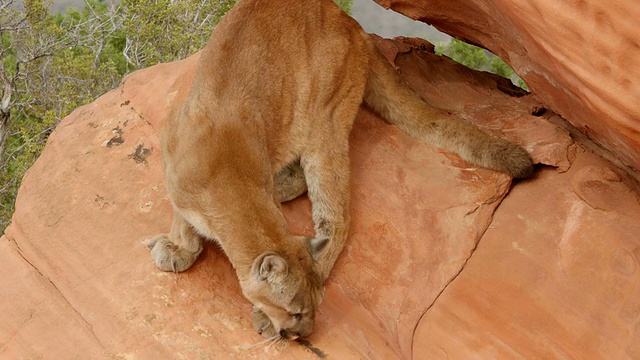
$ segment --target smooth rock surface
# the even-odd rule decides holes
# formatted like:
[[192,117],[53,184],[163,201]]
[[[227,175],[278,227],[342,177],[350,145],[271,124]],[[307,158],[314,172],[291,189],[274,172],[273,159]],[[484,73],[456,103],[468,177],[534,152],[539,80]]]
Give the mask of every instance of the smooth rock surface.
[[524,79],[534,95],[546,107],[558,113],[590,137],[602,144],[636,172],[635,176],[639,178],[640,160],[640,82],[640,33],[638,23],[640,16],[640,5],[634,0],[607,2],[592,0],[558,1],[550,0],[374,0],[381,5],[404,14],[413,19],[425,22],[448,34],[488,49],[502,58]]
[[[424,99],[494,134],[507,137],[525,146],[539,163],[550,165],[529,180],[512,185],[508,176],[470,166],[455,156],[414,140],[363,107],[352,133],[352,224],[350,238],[327,283],[325,299],[318,312],[315,331],[306,343],[266,344],[251,328],[250,303],[242,297],[233,269],[218,247],[210,243],[191,269],[179,275],[156,270],[142,241],[169,228],[172,214],[162,173],[159,134],[168,106],[190,86],[198,55],[177,63],[160,65],[129,75],[118,88],[68,116],[53,133],[42,156],[24,178],[11,226],[0,240],[0,284],[4,290],[0,299],[0,358],[120,358],[129,359],[192,358],[375,359],[445,358],[442,351],[467,357],[543,357],[549,354],[576,354],[589,358],[609,353],[630,358],[636,357],[638,303],[636,261],[638,241],[636,220],[640,214],[636,193],[614,169],[594,156],[583,153],[567,132],[530,113],[539,104],[530,96],[513,98],[492,74],[476,73],[430,53],[430,45],[414,39],[394,41],[377,40],[380,47]],[[311,235],[310,202],[304,196],[283,207],[293,233]],[[533,346],[553,342],[555,347]]]
[[493,222],[465,268],[425,315],[416,329],[413,347],[415,358],[432,359],[507,358],[582,359],[640,359],[640,293],[638,263],[640,259],[640,204],[638,193],[630,189],[608,164],[588,153],[581,153],[567,173],[559,174],[550,168],[542,170],[536,179],[516,185],[494,216]]

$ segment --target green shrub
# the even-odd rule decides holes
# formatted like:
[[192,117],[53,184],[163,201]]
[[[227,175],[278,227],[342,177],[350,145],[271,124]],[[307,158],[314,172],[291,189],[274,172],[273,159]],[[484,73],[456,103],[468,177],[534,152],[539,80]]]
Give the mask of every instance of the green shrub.
[[121,5],[113,7],[99,0],[87,0],[83,9],[70,9],[62,14],[50,15],[50,0],[24,0],[24,10],[16,10],[9,5],[12,0],[0,0],[0,55],[2,59],[0,70],[0,219],[0,232],[7,226],[13,213],[16,194],[23,176],[40,154],[48,137],[59,121],[76,108],[90,102],[117,85],[125,73],[161,62],[173,61],[188,56],[201,48],[220,19],[234,4],[234,0],[203,1],[199,0],[123,0]]
[[351,14],[351,7],[353,3],[353,0],[335,0],[335,1],[347,14]]
[[528,88],[522,79],[502,60],[484,49],[466,43],[453,37],[449,43],[436,45],[436,54],[446,56],[457,62],[475,70],[485,71],[493,73],[509,79],[516,85],[528,91]]

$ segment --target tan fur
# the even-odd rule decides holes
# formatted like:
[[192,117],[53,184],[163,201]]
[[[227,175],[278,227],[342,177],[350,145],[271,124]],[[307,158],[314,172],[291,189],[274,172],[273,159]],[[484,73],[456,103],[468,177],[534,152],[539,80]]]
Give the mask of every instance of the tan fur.
[[[175,211],[171,233],[154,237],[148,244],[157,267],[167,271],[183,271],[189,268],[202,250],[202,237],[218,241],[235,268],[244,294],[254,305],[254,327],[267,338],[308,336],[312,331],[315,312],[323,297],[323,285],[344,245],[349,224],[349,180],[348,137],[358,109],[363,100],[389,121],[417,138],[458,154],[469,162],[520,177],[530,175],[532,168],[531,158],[523,149],[504,140],[490,137],[474,127],[431,108],[406,86],[377,50],[367,34],[331,0],[241,0],[225,17],[217,27],[202,54],[191,92],[186,100],[177,104],[167,119],[162,141],[166,180]],[[301,238],[290,234],[279,204],[303,193],[307,189],[312,202],[316,239]]]

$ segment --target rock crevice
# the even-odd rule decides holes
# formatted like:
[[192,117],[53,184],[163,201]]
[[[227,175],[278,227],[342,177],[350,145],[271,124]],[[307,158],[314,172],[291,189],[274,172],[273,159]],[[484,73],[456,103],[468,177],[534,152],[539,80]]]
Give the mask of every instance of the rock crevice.
[[[72,312],[88,330],[97,343],[104,351],[104,355],[106,356],[110,354],[101,342],[100,338],[97,336],[91,324],[75,306],[68,300],[63,291],[60,290],[53,280],[34,265],[34,263],[28,259],[24,252],[16,240],[10,237],[5,235],[6,238],[11,245],[11,249],[32,269],[33,269],[47,286],[52,289],[51,293],[56,297],[62,300],[63,303],[70,308]],[[26,323],[34,317],[34,313],[30,313],[29,318],[23,323]],[[12,336],[7,339],[9,341],[18,334],[18,330]],[[41,307],[38,304],[36,308]],[[43,300],[44,302],[48,300]]]

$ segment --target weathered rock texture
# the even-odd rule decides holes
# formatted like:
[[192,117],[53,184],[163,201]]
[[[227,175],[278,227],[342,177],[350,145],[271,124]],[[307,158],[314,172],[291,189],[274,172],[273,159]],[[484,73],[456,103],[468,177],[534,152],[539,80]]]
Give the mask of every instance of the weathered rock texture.
[[560,114],[578,128],[620,157],[622,161],[636,169],[640,169],[640,83],[640,33],[638,25],[640,6],[633,0],[616,1],[582,0],[565,1],[539,0],[375,0],[384,7],[393,9],[414,19],[424,21],[449,34],[489,49],[511,65],[545,106]]
[[[42,156],[25,177],[11,226],[0,241],[0,309],[0,358],[99,358],[154,359],[259,358],[312,359],[324,356],[339,359],[421,359],[490,357],[635,358],[639,356],[640,273],[637,269],[640,206],[637,195],[611,165],[582,150],[568,132],[531,113],[539,105],[531,96],[513,97],[498,88],[513,92],[493,75],[475,72],[432,54],[430,44],[409,40],[379,41],[379,45],[416,90],[430,102],[491,132],[523,144],[539,163],[549,164],[532,179],[512,185],[507,176],[471,166],[458,158],[414,140],[363,108],[352,132],[352,226],[350,238],[330,278],[314,331],[307,343],[267,344],[251,329],[250,304],[242,296],[232,267],[217,246],[209,245],[191,270],[181,274],[163,273],[155,268],[142,241],[170,228],[171,210],[162,174],[159,135],[167,109],[180,91],[190,87],[198,55],[177,63],[156,66],[127,76],[120,87],[68,116],[53,133]],[[303,197],[284,206],[293,233],[311,235],[310,202]]]

